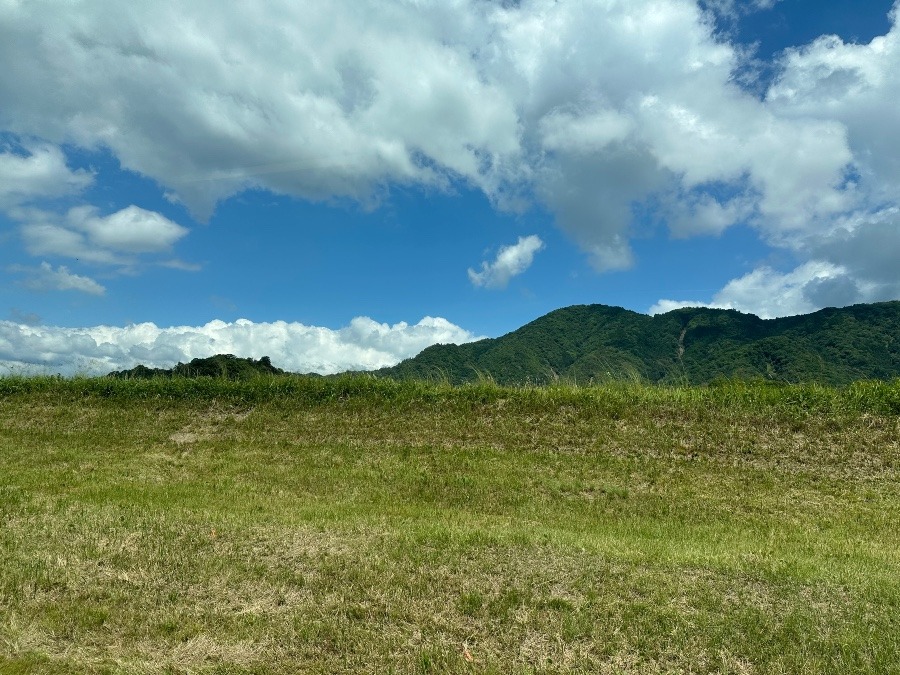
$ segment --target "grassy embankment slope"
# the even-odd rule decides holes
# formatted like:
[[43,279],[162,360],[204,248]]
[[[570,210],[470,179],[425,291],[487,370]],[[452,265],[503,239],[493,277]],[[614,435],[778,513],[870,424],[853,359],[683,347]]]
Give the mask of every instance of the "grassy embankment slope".
[[506,389],[485,384],[459,388],[367,378],[324,379],[282,377],[236,382],[208,379],[117,381],[0,378],[0,673],[161,672],[274,673],[317,672],[669,672],[900,673],[900,427],[900,382],[859,384],[846,389],[731,384],[714,388],[661,388],[622,384],[591,388]]

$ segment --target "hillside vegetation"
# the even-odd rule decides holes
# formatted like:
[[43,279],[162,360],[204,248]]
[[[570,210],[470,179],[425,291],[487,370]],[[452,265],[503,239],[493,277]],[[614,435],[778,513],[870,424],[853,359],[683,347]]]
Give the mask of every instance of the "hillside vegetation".
[[560,380],[585,383],[624,379],[668,383],[705,384],[721,378],[758,379],[786,382],[814,382],[842,386],[859,379],[889,379],[900,376],[900,301],[822,310],[813,314],[767,320],[730,310],[687,308],[653,316],[602,305],[571,306],[550,313],[505,336],[461,345],[436,345],[394,367],[381,370],[382,375],[402,379],[442,379],[457,384],[488,378],[502,384],[548,383]]
[[281,369],[273,366],[269,358],[265,356],[258,360],[251,358],[240,358],[230,354],[221,354],[210,357],[204,358],[196,358],[187,363],[179,363],[171,369],[152,368],[142,365],[138,365],[131,369],[110,372],[108,376],[120,379],[144,379],[180,377],[184,378],[209,377],[231,379],[246,379],[266,375],[276,375],[286,373]]
[[632,384],[506,388],[488,382],[460,387],[365,377],[320,378],[271,376],[239,380],[220,378],[92,379],[0,378],[0,673],[731,673],[900,673],[900,382],[861,382],[842,388],[724,382],[708,387],[660,387]]

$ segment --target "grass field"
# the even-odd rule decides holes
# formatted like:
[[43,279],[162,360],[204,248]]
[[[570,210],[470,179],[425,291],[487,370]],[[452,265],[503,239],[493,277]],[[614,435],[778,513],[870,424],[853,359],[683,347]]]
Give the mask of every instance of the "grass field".
[[655,388],[636,384],[518,389],[392,382],[363,377],[332,380],[294,377],[238,381],[0,378],[0,673],[467,673],[583,672],[588,673],[900,673],[900,382],[860,384],[841,390],[818,387],[729,384],[706,388]]

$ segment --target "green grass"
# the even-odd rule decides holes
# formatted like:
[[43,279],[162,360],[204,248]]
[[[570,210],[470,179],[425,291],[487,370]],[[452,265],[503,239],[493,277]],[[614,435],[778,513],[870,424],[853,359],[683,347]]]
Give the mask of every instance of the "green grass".
[[0,673],[582,672],[587,673],[900,673],[900,383],[860,383],[844,389],[727,382],[708,388],[666,388],[627,384],[508,389],[485,383],[463,387],[373,379],[285,377],[239,381],[0,378]]

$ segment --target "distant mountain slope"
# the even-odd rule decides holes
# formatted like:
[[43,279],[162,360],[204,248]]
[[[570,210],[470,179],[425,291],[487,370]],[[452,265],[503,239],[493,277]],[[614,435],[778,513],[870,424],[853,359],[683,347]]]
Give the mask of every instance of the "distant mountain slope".
[[393,367],[377,372],[398,379],[445,379],[457,384],[489,376],[500,384],[545,383],[561,378],[579,381],[636,378],[653,382],[707,383],[718,378],[762,378],[791,382],[815,381],[839,386],[860,379],[888,379],[900,376],[900,301],[828,309],[807,315],[767,320],[732,310],[685,308],[652,317],[616,307],[600,305],[579,305],[556,310],[504,336],[461,345],[435,345]]

